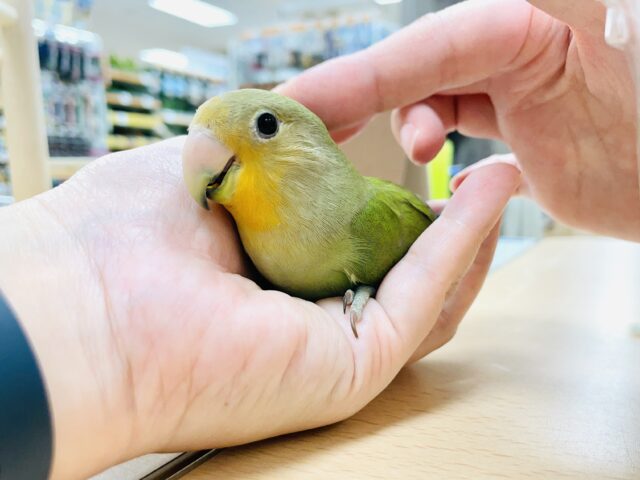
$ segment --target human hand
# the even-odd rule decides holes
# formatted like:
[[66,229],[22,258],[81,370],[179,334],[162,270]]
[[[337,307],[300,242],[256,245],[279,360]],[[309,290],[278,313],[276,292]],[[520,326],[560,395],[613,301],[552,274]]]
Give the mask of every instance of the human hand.
[[376,396],[407,361],[414,360],[448,340],[482,284],[496,243],[500,213],[519,182],[519,173],[512,167],[497,164],[470,174],[438,219],[416,242],[405,258],[394,267],[365,309],[358,340],[354,339],[338,298],[311,303],[274,291],[263,291],[252,279],[231,221],[220,207],[208,212],[196,205],[183,186],[180,156],[181,138],[97,160],[59,187],[27,201],[0,210],[0,284],[34,346],[48,390],[55,431],[53,479],[81,478],[131,457],[150,452],[221,447],[332,423],[353,414]]
[[513,149],[524,175],[520,192],[531,196],[554,217],[572,226],[640,241],[640,198],[637,148],[636,98],[630,71],[621,52],[607,46],[603,39],[605,7],[595,0],[472,0],[427,16],[367,50],[323,64],[279,87],[279,92],[291,96],[317,113],[328,125],[337,140],[344,140],[359,130],[373,114],[394,108],[393,131],[409,157],[420,163],[428,162],[442,146],[446,133],[455,129],[468,136],[501,139]]

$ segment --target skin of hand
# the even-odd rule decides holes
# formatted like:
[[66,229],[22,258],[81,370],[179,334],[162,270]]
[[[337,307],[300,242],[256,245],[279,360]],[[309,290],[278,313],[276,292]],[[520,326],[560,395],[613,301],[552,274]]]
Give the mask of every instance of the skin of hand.
[[[426,16],[369,49],[322,64],[278,88],[279,92],[293,97],[320,115],[339,142],[356,133],[374,113],[395,109],[392,119],[393,131],[409,157],[420,164],[429,161],[442,146],[446,133],[455,130],[470,136],[499,139],[509,145],[516,157],[490,159],[519,164],[524,176],[519,193],[527,193],[555,218],[574,227],[640,241],[640,200],[637,139],[636,93],[624,53],[607,46],[604,40],[605,6],[594,0],[472,0]],[[453,181],[454,190],[466,172]]]
[[312,303],[279,292],[262,290],[251,278],[251,269],[242,252],[232,221],[221,207],[206,212],[191,199],[183,183],[180,157],[183,138],[98,159],[59,187],[31,199],[0,210],[0,287],[16,312],[37,354],[48,390],[55,431],[55,446],[52,479],[84,478],[115,463],[144,453],[228,446],[336,422],[357,412],[386,387],[406,362],[417,360],[449,339],[480,288],[489,267],[498,236],[498,221],[505,205],[518,186],[520,174],[514,167],[502,164],[476,170],[464,181],[433,226],[429,227],[383,281],[376,299],[369,302],[359,327],[360,339],[354,339],[338,298]]

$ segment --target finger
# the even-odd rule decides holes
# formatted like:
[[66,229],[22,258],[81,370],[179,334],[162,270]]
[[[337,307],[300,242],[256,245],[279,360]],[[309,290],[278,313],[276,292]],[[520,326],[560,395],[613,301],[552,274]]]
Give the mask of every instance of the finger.
[[[463,181],[474,171],[489,165],[502,163],[511,165],[521,171],[523,170],[514,154],[496,154],[479,161],[462,170],[451,179],[449,187],[452,192],[455,192]],[[530,191],[526,180],[526,176],[523,176],[514,194],[515,195],[529,195]]]
[[478,294],[488,274],[495,251],[500,232],[500,222],[498,222],[481,246],[471,266],[455,290],[449,294],[442,312],[435,325],[410,359],[408,364],[417,361],[445,344],[452,339],[459,325]]
[[298,100],[320,116],[331,130],[352,126],[376,113],[417,102],[440,91],[477,83],[504,69],[518,56],[520,48],[526,39],[532,9],[527,3],[504,0],[481,0],[462,3],[436,13],[425,16],[381,42],[366,50],[326,62],[309,70],[278,88],[279,92]]
[[416,163],[426,163],[435,157],[442,147],[445,141],[447,131],[440,116],[425,101],[403,109],[395,110],[392,114],[391,121],[393,134],[409,159]]
[[498,127],[495,109],[489,96],[485,94],[449,96],[438,95],[418,103],[405,107],[394,112],[394,120],[392,124],[395,135],[408,157],[417,163],[425,163],[431,160],[441,148],[447,133],[457,130],[464,135],[480,138],[501,139],[501,134]]
[[449,201],[441,216],[418,238],[407,254],[388,274],[379,289],[377,299],[387,314],[394,330],[408,349],[407,359],[432,328],[437,318],[430,318],[426,312],[441,311],[448,291],[465,273],[474,260],[481,245],[498,220],[519,181],[519,171],[510,164],[495,164],[473,171]]
[[435,199],[437,200],[432,200],[428,202],[429,205],[432,210],[438,215],[440,215],[446,206],[447,202],[448,204],[448,199]]
[[596,34],[603,39],[606,12],[606,6],[595,0],[528,0],[532,5],[573,28],[588,33]]
[[366,119],[366,120],[356,125],[340,130],[330,132],[333,139],[337,144],[343,143],[352,138],[362,131],[368,123],[370,119]]
[[501,135],[497,123],[496,112],[490,97],[486,94],[473,94],[475,95],[435,96],[426,101],[442,120],[446,133],[456,130],[462,134],[473,137],[500,139]]
[[490,79],[486,78],[478,82],[467,85],[445,89],[438,92],[441,95],[466,95],[486,93],[489,89],[490,85]]
[[[334,142],[339,144],[347,141],[360,133],[369,122],[372,116],[370,116],[355,124],[348,126],[343,126],[329,131]],[[280,84],[273,88],[274,92],[287,95],[289,88],[284,86],[286,84]]]

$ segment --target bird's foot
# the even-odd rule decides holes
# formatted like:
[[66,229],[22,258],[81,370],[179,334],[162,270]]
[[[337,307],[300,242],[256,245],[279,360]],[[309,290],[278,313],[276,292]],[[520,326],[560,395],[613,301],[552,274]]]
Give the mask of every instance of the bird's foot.
[[374,287],[366,286],[357,286],[355,293],[350,289],[346,291],[343,300],[343,312],[346,313],[347,306],[350,306],[350,324],[355,337],[358,338],[357,328],[356,325],[360,320],[365,306],[368,300],[375,294],[376,290]]
[[354,293],[352,289],[348,289],[345,293],[343,297],[343,313],[347,313],[346,312],[347,307],[352,305],[354,297]]

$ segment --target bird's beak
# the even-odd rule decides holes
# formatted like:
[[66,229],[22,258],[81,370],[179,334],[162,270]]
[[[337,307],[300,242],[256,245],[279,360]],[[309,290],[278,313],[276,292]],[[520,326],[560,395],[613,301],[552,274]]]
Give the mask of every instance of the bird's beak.
[[201,129],[191,129],[183,148],[183,173],[185,182],[189,192],[199,205],[208,210],[208,195],[220,185],[234,160],[233,152],[225,146],[207,130]]

